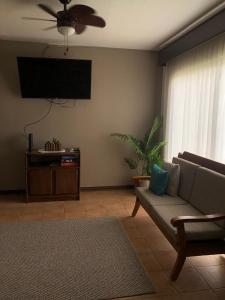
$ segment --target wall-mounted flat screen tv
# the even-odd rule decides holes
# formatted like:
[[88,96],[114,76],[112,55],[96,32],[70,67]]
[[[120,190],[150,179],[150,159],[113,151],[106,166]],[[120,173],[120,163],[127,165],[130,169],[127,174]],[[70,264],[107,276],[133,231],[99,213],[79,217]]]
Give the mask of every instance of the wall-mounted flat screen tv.
[[86,60],[60,59],[44,58],[17,57],[21,94],[23,98],[65,99],[91,99],[91,80],[92,60]]

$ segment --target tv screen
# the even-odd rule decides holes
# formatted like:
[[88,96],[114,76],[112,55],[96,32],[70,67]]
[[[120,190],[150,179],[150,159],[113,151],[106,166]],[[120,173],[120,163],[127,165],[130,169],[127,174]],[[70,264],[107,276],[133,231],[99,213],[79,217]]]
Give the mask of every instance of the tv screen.
[[35,98],[56,99],[54,98],[63,99],[91,99],[91,72],[92,62],[88,60],[59,59],[43,58],[17,57],[19,75],[22,98]]

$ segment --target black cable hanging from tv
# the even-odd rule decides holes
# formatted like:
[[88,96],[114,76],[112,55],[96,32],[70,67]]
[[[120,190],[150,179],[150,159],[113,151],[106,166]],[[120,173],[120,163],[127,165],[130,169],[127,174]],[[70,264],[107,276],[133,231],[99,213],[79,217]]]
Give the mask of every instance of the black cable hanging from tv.
[[52,107],[54,103],[51,99],[49,102],[50,103],[49,107],[47,111],[42,117],[37,120],[26,124],[23,129],[25,137],[26,136],[28,135],[27,132],[27,128],[40,122],[47,117],[50,113],[52,109]]

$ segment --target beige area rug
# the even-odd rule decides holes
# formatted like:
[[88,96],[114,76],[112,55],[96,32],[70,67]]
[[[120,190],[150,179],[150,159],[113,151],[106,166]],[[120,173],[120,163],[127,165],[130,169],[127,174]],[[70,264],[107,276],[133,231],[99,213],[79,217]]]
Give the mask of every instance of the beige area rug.
[[9,224],[0,224],[0,299],[20,299],[24,300],[49,299],[59,300],[66,299],[110,299],[152,293],[153,289],[151,282],[141,265],[122,227],[116,218],[101,218],[77,220],[67,220]]

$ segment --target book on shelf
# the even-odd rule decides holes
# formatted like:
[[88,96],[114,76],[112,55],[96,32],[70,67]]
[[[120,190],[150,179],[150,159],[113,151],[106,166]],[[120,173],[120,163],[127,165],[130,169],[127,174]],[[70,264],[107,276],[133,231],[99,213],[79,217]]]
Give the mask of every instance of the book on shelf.
[[76,164],[75,157],[69,156],[62,156],[61,159],[61,166],[75,166]]
[[76,163],[74,162],[61,162],[61,166],[68,166],[66,167],[72,166],[76,166]]

